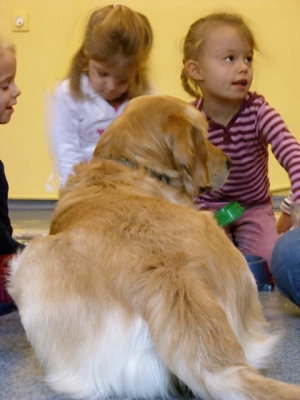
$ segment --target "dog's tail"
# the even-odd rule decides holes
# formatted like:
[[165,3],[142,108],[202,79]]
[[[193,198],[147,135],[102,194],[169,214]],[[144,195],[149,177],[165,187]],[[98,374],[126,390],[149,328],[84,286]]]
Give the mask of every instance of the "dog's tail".
[[179,254],[172,265],[156,266],[152,265],[146,268],[144,277],[133,285],[135,291],[133,301],[140,306],[143,316],[148,324],[151,336],[158,352],[166,364],[175,375],[190,388],[195,395],[208,399],[225,400],[269,400],[300,399],[300,387],[287,384],[268,379],[248,365],[245,353],[234,332],[223,309],[208,283],[197,277],[196,268],[183,266],[186,261],[184,256],[180,267]]

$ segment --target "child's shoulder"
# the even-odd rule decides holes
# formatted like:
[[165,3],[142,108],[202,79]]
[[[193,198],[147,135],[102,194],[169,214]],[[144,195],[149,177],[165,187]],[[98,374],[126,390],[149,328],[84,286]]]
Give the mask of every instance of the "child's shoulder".
[[255,92],[248,92],[246,96],[246,100],[248,100],[252,102],[261,103],[265,103],[266,101],[263,95],[260,94],[254,91]]
[[67,80],[60,81],[56,83],[55,88],[55,92],[56,94],[61,93],[70,93],[70,79],[65,79]]
[[268,106],[268,102],[265,99],[263,95],[259,94],[256,92],[248,92],[245,98],[244,103],[242,107],[242,109],[246,109],[250,107],[252,108],[259,109],[262,107]]
[[[68,79],[63,80],[56,83],[54,92],[55,96],[64,97],[68,97],[75,98],[73,91],[71,89],[71,81],[68,77]],[[95,97],[95,93],[90,85],[88,77],[84,74],[82,74],[80,78],[80,83],[79,85],[81,93],[84,97]]]

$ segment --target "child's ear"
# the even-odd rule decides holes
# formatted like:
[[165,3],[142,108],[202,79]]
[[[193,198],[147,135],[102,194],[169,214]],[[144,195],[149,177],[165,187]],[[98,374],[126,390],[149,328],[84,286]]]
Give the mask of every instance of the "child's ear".
[[198,62],[194,60],[190,60],[186,62],[185,67],[188,74],[192,79],[197,80],[203,80],[202,72]]

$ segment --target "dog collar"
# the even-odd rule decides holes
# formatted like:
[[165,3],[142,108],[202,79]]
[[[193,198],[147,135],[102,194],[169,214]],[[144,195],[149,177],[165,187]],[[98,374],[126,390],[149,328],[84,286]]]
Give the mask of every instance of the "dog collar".
[[[152,177],[158,180],[167,184],[170,184],[170,178],[168,175],[160,173],[150,168],[146,167],[143,168],[152,176],[150,177]],[[132,168],[136,169],[138,168],[138,164],[134,163],[126,158],[124,157],[120,157],[118,160],[120,163],[126,166],[130,166]]]

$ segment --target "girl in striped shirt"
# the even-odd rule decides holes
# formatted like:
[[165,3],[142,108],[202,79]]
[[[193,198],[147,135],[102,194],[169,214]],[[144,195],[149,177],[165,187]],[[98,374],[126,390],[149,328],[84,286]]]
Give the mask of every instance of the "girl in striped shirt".
[[268,167],[268,144],[281,166],[289,173],[295,202],[300,202],[300,146],[288,129],[280,115],[265,100],[261,95],[249,91],[253,78],[252,60],[254,52],[257,48],[252,32],[239,15],[224,13],[215,13],[196,21],[190,28],[184,42],[184,65],[181,77],[184,89],[197,99],[192,103],[206,116],[209,123],[208,136],[209,140],[224,151],[231,159],[233,164],[227,181],[220,190],[199,196],[195,201],[199,208],[215,211],[233,201],[238,201],[246,210],[243,216],[226,228],[231,239],[243,254],[252,254],[261,256],[270,264],[271,254],[278,236],[269,188]]

